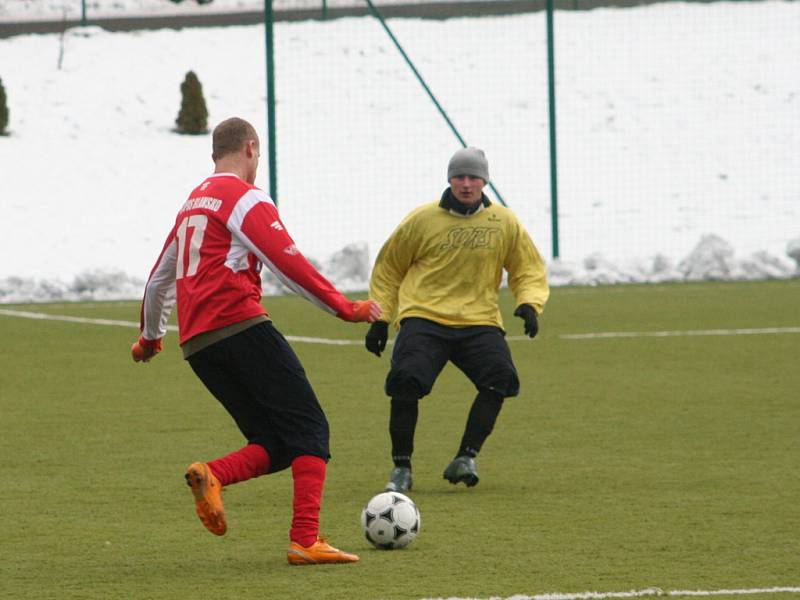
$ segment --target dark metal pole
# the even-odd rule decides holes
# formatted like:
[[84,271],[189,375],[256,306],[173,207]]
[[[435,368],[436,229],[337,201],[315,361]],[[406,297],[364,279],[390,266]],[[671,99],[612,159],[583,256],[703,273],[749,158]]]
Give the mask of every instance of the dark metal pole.
[[265,0],[264,5],[265,38],[266,52],[266,74],[267,96],[267,133],[269,176],[269,193],[276,206],[278,202],[277,191],[277,159],[275,111],[274,57],[273,34],[273,19],[272,0]]
[[86,0],[82,0],[81,4],[82,6],[81,26],[84,27],[88,24],[87,23]]
[[553,0],[547,0],[546,12],[547,16],[548,73],[549,117],[550,165],[551,195],[552,254],[554,259],[559,257],[558,203],[556,135],[555,73],[553,13]]

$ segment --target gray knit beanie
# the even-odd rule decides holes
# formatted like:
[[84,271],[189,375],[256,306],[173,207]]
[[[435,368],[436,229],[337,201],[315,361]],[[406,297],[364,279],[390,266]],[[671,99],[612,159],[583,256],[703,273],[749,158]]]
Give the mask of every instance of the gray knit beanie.
[[456,176],[468,175],[481,178],[487,183],[489,180],[488,162],[483,151],[474,147],[461,148],[453,155],[448,164],[447,181]]

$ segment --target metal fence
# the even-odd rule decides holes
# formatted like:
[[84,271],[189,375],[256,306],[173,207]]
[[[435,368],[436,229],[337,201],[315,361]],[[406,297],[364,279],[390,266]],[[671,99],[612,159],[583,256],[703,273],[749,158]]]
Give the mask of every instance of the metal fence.
[[[785,259],[787,242],[800,236],[800,52],[800,4],[796,2],[669,3],[625,8],[557,1],[550,23],[542,1],[419,2],[406,0],[273,0],[267,25],[264,73],[249,73],[255,93],[265,96],[263,115],[256,115],[272,150],[270,165],[274,193],[301,246],[314,256],[326,257],[352,243],[361,244],[371,256],[408,210],[441,194],[447,158],[463,143],[484,147],[491,163],[495,200],[501,197],[521,217],[545,255],[572,260],[637,257],[655,268],[663,256],[676,261],[687,255],[704,235],[713,234],[730,242],[740,255],[763,250]],[[129,1],[126,19],[144,18],[157,26],[159,15],[141,15],[155,3],[196,15],[216,6],[215,23],[245,23],[244,14],[263,24],[268,3],[261,0],[217,0],[201,7],[191,0],[177,4],[155,0]],[[89,20],[106,9],[105,2],[87,0]],[[453,18],[428,19],[431,5]]]
[[[380,18],[326,22],[276,30],[277,149],[278,196],[286,212],[349,229],[344,239],[364,240],[372,254],[402,216],[419,203],[436,198],[444,186],[444,167],[451,152],[464,142],[485,148],[492,165],[495,199],[503,198],[522,218],[543,252],[571,260],[638,260],[641,268],[655,273],[686,257],[703,237],[714,236],[729,243],[740,256],[762,251],[786,261],[787,243],[800,235],[800,83],[794,74],[800,71],[800,6],[796,3],[664,4],[625,9],[618,8],[462,18],[444,22]],[[342,171],[325,169],[321,179],[296,174],[297,163],[325,164],[331,155],[338,159]],[[374,189],[377,172],[386,174],[389,187]],[[344,218],[337,207],[354,203],[359,208]],[[364,147],[363,155],[349,153],[352,147]],[[384,2],[373,3],[383,13]]]

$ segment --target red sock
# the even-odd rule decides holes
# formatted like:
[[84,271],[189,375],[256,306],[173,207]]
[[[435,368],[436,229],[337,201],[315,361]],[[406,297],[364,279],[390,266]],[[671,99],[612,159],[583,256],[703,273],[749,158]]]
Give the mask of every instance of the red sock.
[[316,541],[319,533],[319,515],[326,471],[326,461],[316,456],[305,455],[296,458],[292,463],[292,469],[294,489],[293,510],[293,518],[290,533],[290,540],[306,547],[313,545]]
[[264,447],[258,444],[249,444],[241,449],[208,463],[209,468],[219,480],[221,485],[225,486],[263,475],[270,469],[270,457]]

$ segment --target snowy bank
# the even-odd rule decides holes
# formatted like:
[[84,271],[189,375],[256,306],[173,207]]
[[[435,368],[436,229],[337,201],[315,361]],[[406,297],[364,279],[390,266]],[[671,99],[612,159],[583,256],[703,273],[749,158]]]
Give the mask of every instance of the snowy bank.
[[[696,247],[686,258],[675,264],[666,256],[658,255],[646,260],[633,260],[623,265],[614,264],[599,254],[593,254],[580,263],[555,259],[548,267],[551,286],[645,283],[688,282],[708,280],[729,281],[800,278],[800,238],[791,241],[786,253],[796,264],[761,251],[744,258],[737,258],[732,245],[713,234],[702,238]],[[143,291],[144,280],[116,271],[93,270],[79,274],[70,284],[59,280],[42,280],[14,277],[0,279],[0,304],[33,302],[107,300],[139,300]],[[367,290],[371,264],[366,245],[354,244],[346,247],[321,264],[312,259],[313,264],[343,292],[363,292]],[[290,292],[266,268],[262,273],[264,295],[282,295]]]

